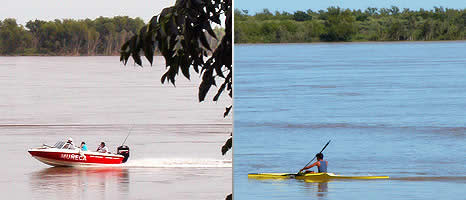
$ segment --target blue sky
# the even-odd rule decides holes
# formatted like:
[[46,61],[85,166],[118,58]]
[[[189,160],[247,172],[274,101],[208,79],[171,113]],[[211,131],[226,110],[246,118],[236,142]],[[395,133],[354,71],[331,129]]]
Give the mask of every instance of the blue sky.
[[462,9],[466,8],[466,0],[234,0],[234,4],[235,8],[244,9],[249,10],[250,14],[260,11],[267,7],[270,11],[285,11],[292,12],[298,10],[305,10],[309,9],[316,10],[325,9],[331,6],[338,6],[344,8],[357,9],[361,9],[363,10],[368,7],[387,8],[393,5],[403,8],[417,9],[422,8],[427,9],[431,9],[435,6],[440,7]]

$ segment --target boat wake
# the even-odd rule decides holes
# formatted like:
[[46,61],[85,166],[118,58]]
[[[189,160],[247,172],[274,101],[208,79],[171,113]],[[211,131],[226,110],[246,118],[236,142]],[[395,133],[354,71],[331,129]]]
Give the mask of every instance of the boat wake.
[[131,168],[189,168],[232,168],[232,160],[209,159],[179,158],[147,158],[145,159],[129,160],[128,162],[121,165],[122,167]]

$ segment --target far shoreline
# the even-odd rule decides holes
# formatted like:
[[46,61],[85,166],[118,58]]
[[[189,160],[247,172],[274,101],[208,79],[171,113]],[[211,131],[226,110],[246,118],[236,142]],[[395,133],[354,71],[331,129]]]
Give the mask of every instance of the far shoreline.
[[[292,43],[294,42],[280,43],[234,43],[234,46],[241,46],[264,45],[294,45],[292,44],[301,45],[319,45],[326,44],[330,45],[335,44],[335,45],[348,44],[369,44],[392,43],[466,43],[466,40],[434,40],[426,41],[419,40],[415,41],[350,41],[346,42],[342,41],[334,42],[300,42]],[[121,56],[117,54],[113,55],[58,55],[36,54],[31,54],[33,55],[25,54],[20,54],[16,55],[0,55],[0,57],[116,57]],[[163,56],[158,54],[153,55],[156,56]]]
[[234,43],[234,45],[239,45],[243,46],[250,45],[280,45],[301,44],[367,44],[388,43],[445,43],[462,42],[466,42],[466,40],[430,40],[428,41],[416,40],[414,41],[351,41],[343,42],[345,41],[331,42],[321,42],[323,41],[315,42],[296,42],[276,43]]

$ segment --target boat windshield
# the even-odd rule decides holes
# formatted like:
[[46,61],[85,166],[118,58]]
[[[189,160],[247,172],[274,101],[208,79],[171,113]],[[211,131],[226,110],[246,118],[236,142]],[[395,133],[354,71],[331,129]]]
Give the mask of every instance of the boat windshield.
[[65,144],[65,142],[63,141],[58,141],[53,147],[55,148],[62,149],[62,148]]

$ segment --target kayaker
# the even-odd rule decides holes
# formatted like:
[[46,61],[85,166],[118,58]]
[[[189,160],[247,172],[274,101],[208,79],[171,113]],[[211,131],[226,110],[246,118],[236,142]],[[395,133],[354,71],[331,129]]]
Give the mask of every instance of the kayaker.
[[70,138],[68,138],[67,142],[63,147],[63,149],[75,149],[75,146],[73,142],[73,140],[70,136]]
[[[317,161],[314,163],[300,170],[300,172],[305,170],[308,169],[313,168],[311,167],[317,166],[318,170],[318,173],[327,172],[327,168],[328,162],[329,161],[323,160],[324,155],[321,153],[317,153],[319,154],[316,154]],[[312,171],[307,171],[304,173],[315,173]]]
[[88,149],[86,144],[84,141],[82,142],[80,147],[82,151],[88,151]]
[[106,146],[104,142],[101,142],[100,146],[98,147],[96,151],[102,153],[107,153],[108,152],[108,148]]

